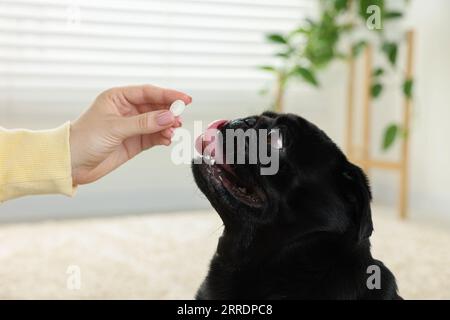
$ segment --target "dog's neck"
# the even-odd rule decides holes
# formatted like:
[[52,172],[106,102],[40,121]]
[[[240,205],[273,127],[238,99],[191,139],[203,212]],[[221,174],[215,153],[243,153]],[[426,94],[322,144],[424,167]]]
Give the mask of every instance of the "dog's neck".
[[282,233],[278,232],[279,228],[270,226],[255,228],[245,226],[237,230],[225,228],[223,233],[219,240],[217,250],[217,254],[231,265],[239,266],[239,269],[250,267],[255,264],[259,265],[262,263],[271,261],[279,256],[299,257],[308,256],[308,265],[316,259],[322,261],[327,257],[329,259],[338,258],[343,255],[353,254],[356,252],[370,254],[370,242],[368,239],[361,242],[357,242],[352,235],[338,233],[318,231],[306,234],[290,234],[288,230],[284,228]]
[[[221,288],[222,292],[228,292],[231,297],[243,297],[266,298],[274,294],[273,298],[277,298],[277,293],[282,295],[278,298],[283,298],[283,292],[298,292],[298,287],[308,282],[310,275],[320,278],[328,278],[331,273],[337,270],[350,274],[363,272],[362,266],[372,259],[370,252],[370,244],[368,240],[361,243],[356,243],[341,234],[312,234],[294,239],[286,239],[286,234],[277,234],[268,230],[246,230],[238,231],[225,229],[223,234],[219,241],[216,254],[212,260],[208,279]],[[248,293],[249,288],[270,288],[273,284],[274,292],[258,292],[259,289]],[[287,275],[289,275],[290,283],[283,282]],[[279,278],[281,283],[272,283],[273,279]],[[287,291],[278,291],[279,286]],[[201,295],[202,288],[198,294]]]

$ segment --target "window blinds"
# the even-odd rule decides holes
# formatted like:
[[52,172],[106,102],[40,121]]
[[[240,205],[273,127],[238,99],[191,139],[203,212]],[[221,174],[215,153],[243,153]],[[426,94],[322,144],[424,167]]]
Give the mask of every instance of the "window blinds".
[[0,0],[0,91],[12,98],[26,93],[29,99],[34,100],[56,90],[62,95],[67,90],[99,90],[113,86],[135,83],[151,83],[188,90],[258,90],[270,76],[255,67],[272,62],[273,47],[265,42],[264,33],[285,31],[297,25],[301,18],[312,13],[313,0],[89,0]]

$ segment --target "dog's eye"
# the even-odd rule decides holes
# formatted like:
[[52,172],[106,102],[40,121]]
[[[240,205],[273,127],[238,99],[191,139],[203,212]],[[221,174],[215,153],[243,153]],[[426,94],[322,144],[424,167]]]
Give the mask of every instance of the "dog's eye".
[[273,129],[268,133],[267,144],[269,145],[273,148],[278,150],[283,148],[283,137],[280,130],[278,129]]

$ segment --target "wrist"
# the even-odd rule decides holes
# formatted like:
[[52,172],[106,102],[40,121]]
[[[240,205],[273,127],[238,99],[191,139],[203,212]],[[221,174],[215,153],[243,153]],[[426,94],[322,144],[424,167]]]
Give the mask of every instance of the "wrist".
[[74,186],[78,185],[78,173],[80,165],[79,164],[78,154],[79,154],[78,150],[77,131],[73,122],[70,122],[69,140],[70,154],[71,168],[72,182]]

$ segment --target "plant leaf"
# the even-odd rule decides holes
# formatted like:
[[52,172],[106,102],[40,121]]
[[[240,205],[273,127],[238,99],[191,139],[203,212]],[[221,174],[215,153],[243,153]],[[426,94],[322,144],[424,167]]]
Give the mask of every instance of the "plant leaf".
[[353,57],[355,57],[359,56],[359,55],[367,44],[367,42],[363,40],[362,40],[358,42],[354,44],[353,43],[352,49],[352,53]]
[[401,18],[403,15],[403,13],[398,11],[387,11],[389,12],[385,12],[384,17],[386,19],[394,19]]
[[385,129],[384,133],[383,144],[383,150],[387,150],[392,146],[396,139],[400,130],[397,124],[391,124]]
[[300,76],[302,79],[311,84],[317,87],[319,85],[317,80],[312,70],[302,67],[297,67],[296,69],[295,67],[293,74]]
[[283,35],[275,33],[271,34],[269,34],[266,36],[268,40],[274,43],[285,44],[287,44],[287,40]]
[[315,21],[314,20],[310,18],[306,18],[305,20],[305,24],[306,23],[311,27],[315,27],[317,25]]
[[275,56],[286,59],[290,57],[294,54],[295,54],[295,49],[291,47],[286,48],[286,49],[275,54]]
[[380,67],[378,68],[377,68],[373,71],[373,75],[374,77],[378,77],[384,74],[384,69]]
[[392,66],[394,66],[396,65],[398,49],[398,45],[394,42],[385,42],[384,44],[383,42],[382,49],[385,54],[386,54],[388,59]]
[[300,27],[298,28],[293,31],[292,30],[292,34],[296,34],[299,33],[303,34],[307,34],[311,31],[310,30],[304,27]]
[[348,0],[335,0],[334,4],[334,8],[338,11],[340,11],[346,9],[348,5]]
[[405,96],[406,97],[411,100],[413,92],[414,80],[412,79],[408,79],[404,81],[403,88],[403,92]]
[[382,92],[383,90],[383,85],[379,83],[375,83],[374,85],[373,83],[371,90],[371,94],[373,98],[378,98]]
[[276,71],[275,67],[267,65],[265,65],[257,67],[261,70],[267,71],[274,72]]

